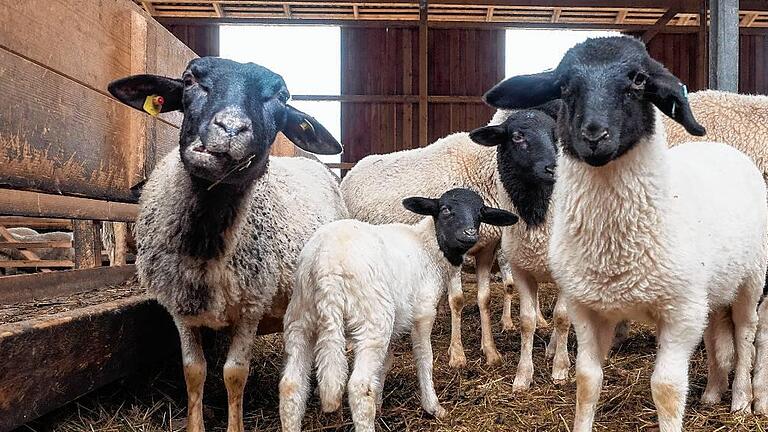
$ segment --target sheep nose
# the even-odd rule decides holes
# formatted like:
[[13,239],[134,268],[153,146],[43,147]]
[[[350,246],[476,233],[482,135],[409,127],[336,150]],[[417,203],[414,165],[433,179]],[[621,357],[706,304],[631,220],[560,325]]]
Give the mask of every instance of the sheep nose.
[[591,123],[582,128],[581,133],[582,137],[588,142],[591,149],[594,150],[600,142],[608,138],[609,134],[607,127],[596,123]]
[[233,113],[227,109],[216,114],[213,119],[213,124],[223,130],[225,134],[230,137],[234,137],[250,129],[250,122],[245,119],[241,116]]
[[463,233],[464,235],[469,238],[476,238],[478,234],[477,229],[473,228],[468,228],[463,231]]

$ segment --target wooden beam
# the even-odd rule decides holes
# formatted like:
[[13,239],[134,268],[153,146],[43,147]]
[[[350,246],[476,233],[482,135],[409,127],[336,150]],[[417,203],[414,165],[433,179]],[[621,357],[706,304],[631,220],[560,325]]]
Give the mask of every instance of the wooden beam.
[[[0,236],[7,242],[12,244],[19,243],[13,235],[4,226],[0,226]],[[39,261],[40,257],[36,254],[31,251],[23,250],[19,250],[19,253],[27,260]]]
[[102,267],[90,269],[71,270],[10,276],[0,278],[0,305],[44,299],[75,294],[109,286],[120,285],[134,276],[136,271],[134,264],[117,267]]
[[71,221],[67,219],[39,218],[14,216],[13,216],[0,216],[0,225],[7,227],[5,228],[20,227],[26,227],[34,229],[63,230],[71,230]]
[[739,0],[710,0],[710,7],[709,58],[710,70],[709,83],[711,88],[724,91],[738,92],[739,40]]
[[75,266],[74,262],[70,260],[43,260],[39,259],[33,260],[25,259],[27,260],[22,260],[0,261],[0,268],[71,268]]
[[110,266],[122,266],[126,265],[127,257],[127,252],[128,238],[130,234],[127,223],[121,222],[113,222],[114,244],[114,249],[110,258]]
[[85,198],[56,195],[25,191],[6,189],[0,189],[0,215],[29,216],[49,218],[85,219],[115,221],[132,222],[136,219],[138,211],[138,205],[134,204],[111,202]]
[[[31,242],[9,241],[0,241],[0,248],[27,249],[55,248],[72,248],[72,242],[66,241],[49,241]],[[2,230],[1,226],[0,230]]]
[[751,27],[759,16],[759,14],[757,13],[748,13],[741,19],[740,24],[740,26],[747,27]]
[[143,7],[146,11],[148,13],[151,15],[155,15],[156,11],[151,1],[142,1],[141,3]]
[[708,58],[709,54],[708,45],[708,22],[707,18],[708,6],[708,0],[700,0],[700,8],[698,18],[697,48],[698,52],[697,59],[697,70],[696,74],[698,86],[699,89],[707,89],[709,86],[709,63]]
[[73,240],[75,248],[75,267],[79,269],[86,268],[92,268],[101,266],[101,248],[102,250],[100,231],[100,226],[98,222],[86,220],[73,220]]
[[0,366],[0,430],[11,430],[108,383],[178,352],[178,335],[170,317],[157,303],[142,296],[137,296],[42,317],[38,319],[0,326],[0,352],[4,353]]
[[353,15],[355,19],[359,19],[359,6],[356,4],[354,4],[353,7]]
[[550,23],[555,23],[559,22],[560,16],[562,12],[562,8],[561,8],[557,7],[559,8],[554,8],[553,11]]
[[220,2],[214,1],[212,4],[217,16],[222,19],[225,15],[223,8]]
[[494,10],[495,10],[494,6],[488,6],[488,7],[486,15],[486,21],[489,22],[493,20]]
[[292,17],[291,8],[289,4],[283,4],[283,9],[285,17],[290,19]]
[[428,145],[428,84],[429,80],[428,73],[428,45],[429,41],[428,36],[428,0],[420,0],[419,41],[419,146],[424,147]]
[[676,16],[679,11],[676,9],[670,8],[663,14],[655,24],[642,35],[643,42],[647,44],[654,36],[663,30],[672,19]]

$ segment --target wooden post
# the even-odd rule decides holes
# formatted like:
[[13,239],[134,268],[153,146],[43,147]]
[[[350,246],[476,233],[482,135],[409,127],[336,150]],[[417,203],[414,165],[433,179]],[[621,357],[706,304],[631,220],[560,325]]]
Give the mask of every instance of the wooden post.
[[700,0],[699,19],[698,44],[697,72],[698,88],[701,89],[705,89],[709,88],[709,66],[708,57],[707,34],[708,26],[707,22],[708,0]]
[[739,42],[739,0],[711,0],[710,6],[709,66],[710,64],[709,83],[711,88],[724,91],[738,92]]
[[101,244],[100,227],[98,222],[90,220],[72,220],[73,228],[73,237],[75,252],[75,268],[79,269],[84,268],[93,268],[101,266],[101,252],[102,248]]
[[420,0],[419,40],[419,146],[424,147],[428,145],[428,0]]
[[111,266],[122,266],[126,265],[126,255],[128,231],[128,225],[124,222],[113,222],[114,236],[114,246],[113,257],[111,257]]

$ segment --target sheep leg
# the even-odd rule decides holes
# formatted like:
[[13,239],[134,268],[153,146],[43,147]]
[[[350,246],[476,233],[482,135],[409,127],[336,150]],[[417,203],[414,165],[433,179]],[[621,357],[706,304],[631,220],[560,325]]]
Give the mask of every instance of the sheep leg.
[[360,332],[360,336],[355,336],[355,357],[353,370],[348,383],[348,399],[354,425],[356,431],[369,432],[374,432],[374,425],[375,421],[378,383],[380,372],[384,367],[387,355],[391,331],[375,330],[373,325],[364,332]]
[[754,413],[768,416],[768,297],[765,297],[759,307],[759,321],[758,332],[756,338],[756,345],[757,353],[753,380],[754,398]]
[[751,413],[753,396],[752,371],[755,358],[755,349],[754,345],[758,322],[757,306],[762,292],[763,281],[761,276],[760,278],[748,278],[742,285],[732,306],[732,319],[734,326],[734,335],[736,360],[735,365],[735,374],[732,389],[732,397],[731,412]]
[[500,249],[497,254],[497,262],[499,266],[502,277],[502,282],[505,290],[503,310],[501,321],[502,325],[502,331],[512,331],[514,327],[511,308],[515,288],[510,265],[501,251]]
[[[651,379],[651,387],[652,397],[657,410],[660,432],[668,432],[681,431],[684,411],[688,389],[688,373],[690,358],[701,338],[706,322],[707,312],[702,310],[699,314],[694,311],[684,320],[675,321],[669,320],[658,322],[658,352],[655,366]],[[686,305],[681,305],[681,310],[685,310]]]
[[433,359],[433,355],[430,338],[434,321],[434,315],[430,315],[416,318],[411,332],[414,358],[416,365],[418,379],[421,392],[421,403],[424,410],[439,419],[444,418],[446,414],[445,410],[440,406],[434,387],[432,372]]
[[[287,319],[284,340],[285,351],[287,356],[285,368],[279,386],[279,396],[280,400],[279,407],[282,430],[286,432],[300,432],[310,385],[309,380],[312,364],[315,339],[304,322]],[[286,314],[286,319],[290,315]]]
[[462,313],[465,302],[461,284],[461,276],[459,272],[451,279],[449,287],[449,304],[451,312],[451,340],[449,348],[449,367],[454,368],[464,368],[466,365],[466,360],[465,353],[462,341],[462,334],[461,329]]
[[567,380],[570,366],[570,360],[567,346],[570,324],[566,303],[562,296],[559,296],[554,311],[554,328],[550,342],[551,346],[553,339],[555,344],[553,356],[554,355],[552,371],[552,378],[555,383],[561,383]]
[[394,360],[393,348],[390,344],[384,364],[380,371],[378,380],[376,384],[376,389],[375,389],[377,398],[376,407],[378,412],[381,412],[382,407],[383,403],[383,391],[386,378],[388,374],[391,370],[393,366]]
[[496,365],[501,363],[502,359],[496,347],[493,336],[490,312],[490,272],[493,260],[495,249],[495,244],[493,247],[487,246],[482,249],[475,254],[476,262],[476,269],[478,293],[477,297],[481,320],[481,349],[485,353],[488,365]]
[[728,388],[728,376],[730,372],[733,354],[733,330],[730,315],[726,307],[720,310],[711,312],[704,334],[704,341],[708,365],[707,386],[701,398],[703,404],[716,404],[720,402],[722,395]]
[[243,395],[246,382],[248,377],[252,352],[252,346],[256,331],[258,321],[254,322],[242,320],[232,330],[232,338],[223,371],[223,375],[228,397],[228,423],[227,432],[244,432],[243,419]]
[[191,327],[186,325],[179,320],[175,320],[179,332],[182,354],[183,370],[187,391],[188,409],[187,432],[204,432],[203,407],[203,389],[207,370],[206,361],[203,352],[199,328]]
[[595,313],[579,306],[569,305],[572,314],[578,346],[576,362],[576,408],[573,432],[588,432],[592,430],[592,426],[603,379],[603,365],[612,342],[616,323],[602,318]]
[[536,299],[537,283],[533,276],[528,273],[513,266],[514,277],[517,283],[520,300],[520,321],[521,343],[520,355],[515,378],[513,384],[513,391],[519,391],[526,390],[530,387],[533,377],[534,369],[532,357],[533,341],[537,323],[536,314]]

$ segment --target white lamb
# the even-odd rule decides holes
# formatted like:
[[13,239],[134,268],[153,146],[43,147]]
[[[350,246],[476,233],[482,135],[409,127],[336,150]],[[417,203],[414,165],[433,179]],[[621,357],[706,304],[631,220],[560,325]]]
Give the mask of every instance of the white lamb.
[[[370,155],[359,161],[356,165],[344,178],[340,187],[351,218],[374,224],[399,223],[414,223],[418,220],[417,216],[398,206],[404,197],[416,195],[438,195],[448,189],[462,187],[475,191],[490,205],[496,206],[496,150],[474,144],[466,132],[458,132],[440,139],[426,147],[379,155]],[[477,280],[477,298],[481,319],[481,347],[488,364],[498,364],[502,359],[497,349],[493,336],[490,312],[490,276],[495,252],[501,238],[501,230],[490,226],[483,233],[477,244],[468,254],[475,257]],[[449,285],[449,304],[451,312],[451,341],[449,349],[449,367],[463,367],[467,364],[461,337],[461,316],[465,301],[458,275]],[[511,300],[513,293],[513,283],[504,259],[498,261],[503,274],[506,293],[502,318],[503,330],[513,329],[511,315]],[[547,324],[537,306],[537,318],[542,326]]]
[[357,431],[373,431],[376,408],[380,405],[385,377],[391,365],[391,340],[406,333],[411,334],[421,393],[421,404],[428,413],[440,418],[446,414],[437,399],[432,380],[432,353],[430,337],[438,302],[448,281],[459,273],[464,254],[478,242],[480,222],[498,226],[510,225],[517,221],[515,214],[485,206],[479,194],[466,189],[452,189],[437,199],[411,197],[403,201],[404,208],[426,217],[414,225],[395,224],[374,225],[354,220],[337,221],[320,228],[309,240],[300,255],[295,276],[294,292],[284,318],[287,360],[280,386],[280,415],[284,431],[299,431],[306,404],[312,362],[316,361],[319,391],[323,412],[338,410],[347,378],[348,366],[345,350],[345,332],[351,339],[355,354],[354,367],[347,387],[353,420]]
[[[558,161],[549,260],[553,275],[565,299],[578,339],[575,431],[591,430],[602,381],[602,365],[610,348],[616,323],[625,319],[651,321],[657,325],[658,355],[650,385],[662,432],[681,430],[688,387],[688,362],[703,333],[708,355],[717,358],[717,351],[729,342],[717,337],[720,319],[707,320],[731,307],[736,345],[736,373],[733,385],[732,411],[750,411],[752,399],[751,369],[753,362],[758,303],[765,280],[768,234],[768,211],[765,182],[752,160],[726,144],[708,143],[685,144],[669,149],[658,109],[697,136],[705,132],[692,115],[684,86],[660,64],[650,58],[641,42],[628,36],[587,40],[568,51],[555,71],[511,78],[490,91],[486,100],[500,108],[524,108],[562,97],[564,104],[558,119],[558,133],[563,151]],[[727,387],[727,366],[711,360],[704,402],[716,402]]]

